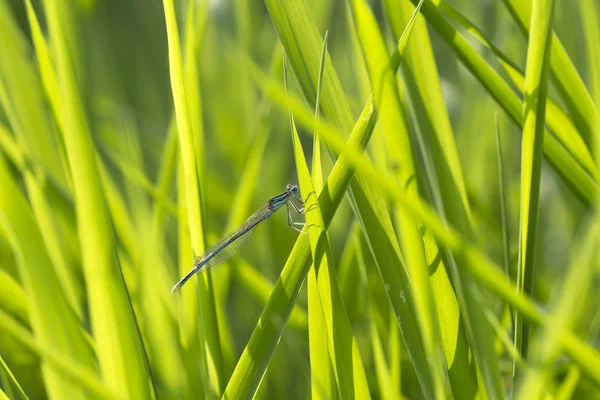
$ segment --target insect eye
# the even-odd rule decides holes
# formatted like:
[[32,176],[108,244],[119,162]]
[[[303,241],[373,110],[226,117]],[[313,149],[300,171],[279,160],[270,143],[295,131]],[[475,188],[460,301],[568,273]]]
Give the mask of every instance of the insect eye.
[[288,191],[292,190],[293,192],[293,185],[289,184],[286,185],[286,190]]

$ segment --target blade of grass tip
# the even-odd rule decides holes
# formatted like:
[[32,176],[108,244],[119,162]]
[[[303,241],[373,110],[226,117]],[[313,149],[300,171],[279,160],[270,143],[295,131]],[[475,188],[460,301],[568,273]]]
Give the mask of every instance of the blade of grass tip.
[[[0,310],[0,326],[2,330],[10,335],[42,358],[46,364],[63,377],[63,382],[69,382],[70,388],[79,388],[89,395],[81,398],[90,398],[91,394],[93,398],[114,400],[123,398],[122,394],[118,395],[104,384],[98,377],[95,370],[82,364],[71,356],[67,356],[64,352],[58,352],[56,347],[50,346],[40,343],[39,339],[22,327],[9,316],[4,311]],[[73,394],[77,392],[73,389],[68,390],[68,398],[73,398]]]
[[[191,124],[182,66],[181,53],[178,30],[173,0],[163,0],[166,24],[169,54],[169,66],[181,152],[185,177],[186,199],[191,242],[194,255],[201,255],[204,248],[203,213],[197,166],[193,125]],[[201,370],[208,375],[204,376],[206,396],[210,398],[219,397],[222,392],[222,365],[221,350],[215,303],[214,300],[211,273],[199,274],[196,280],[199,284],[199,300],[202,306],[197,309],[200,314],[202,325],[199,329],[200,338],[204,356],[202,362],[205,366]],[[191,333],[190,328],[191,320],[186,323],[186,331]],[[191,298],[183,298],[188,307]]]
[[[584,139],[588,144],[592,143],[592,139],[599,139],[593,136],[595,123],[600,117],[591,97],[582,79],[556,34],[552,32],[552,43],[550,59],[550,66],[552,79],[562,99],[573,116],[574,122]],[[504,4],[525,36],[534,27],[532,18],[534,7],[533,3],[514,0],[503,0]]]
[[[550,96],[547,97],[546,114],[547,124],[553,134],[556,138],[582,167],[596,180],[600,180],[600,176],[587,146],[570,118]],[[444,0],[439,3],[440,10],[462,26],[474,37],[482,44],[491,50],[494,54],[515,85],[520,91],[524,86],[524,74],[517,66],[488,39],[483,34],[477,27],[455,8]]]
[[[9,380],[8,384],[14,387],[19,395],[20,399],[28,399],[28,397],[19,383],[14,375],[11,371],[6,363],[3,358],[0,352],[0,367],[3,371],[5,376],[7,376]],[[13,398],[17,398],[14,395]]]
[[63,133],[75,190],[75,202],[82,252],[84,272],[90,301],[89,306],[100,369],[106,386],[134,398],[147,398],[151,396],[151,381],[146,358],[135,317],[116,254],[112,226],[97,166],[95,153],[75,76],[75,69],[72,63],[73,49],[69,47],[66,32],[72,26],[70,13],[55,0],[45,0],[44,4],[51,38],[56,54],[57,75],[62,94],[63,105],[62,109],[65,126]]
[[[353,0],[352,4],[358,37],[361,43],[374,91],[375,103],[379,111],[388,147],[388,153],[392,167],[395,177],[408,196],[418,196],[418,181],[412,142],[400,97],[394,71],[389,68],[389,56],[382,36],[371,10],[363,0]],[[446,372],[446,364],[437,325],[437,321],[430,284],[423,239],[416,223],[402,210],[395,210],[396,222],[405,266],[410,277],[412,294],[415,301],[415,312],[417,316],[425,350],[431,370],[436,398],[447,398],[445,383],[448,379]],[[421,2],[415,12],[420,10]]]
[[[343,152],[345,170],[345,162],[350,162],[352,166],[362,173],[372,184],[381,189],[402,207],[406,207],[433,235],[442,247],[446,248],[454,254],[459,254],[465,258],[465,262],[460,265],[468,270],[478,282],[513,306],[527,318],[540,325],[545,319],[547,315],[528,298],[515,290],[515,284],[505,276],[501,269],[431,210],[428,205],[417,199],[408,199],[394,182],[371,165],[368,159],[361,151],[364,147],[364,142],[357,146],[355,139],[345,143],[339,132],[323,120],[320,125],[321,138],[337,153]],[[257,67],[251,64],[245,65],[253,70],[257,79],[268,88],[268,92],[284,110],[291,109],[302,125],[311,131],[315,126],[311,111],[307,110],[301,101],[291,95],[287,97],[284,89],[264,74],[259,76]],[[586,367],[586,371],[593,380],[600,383],[600,354],[569,331],[564,333],[562,343],[567,354],[578,364]],[[359,118],[359,123],[371,124],[375,122],[367,114]],[[329,208],[322,206],[326,222],[330,221]],[[355,131],[364,129],[363,125],[355,127]],[[334,200],[338,200],[338,196],[330,196]],[[376,217],[365,218],[368,222]],[[401,325],[402,329],[411,328]],[[253,343],[251,347],[255,348],[257,344]],[[325,196],[321,194],[320,201]],[[307,245],[301,241],[301,245]],[[376,256],[379,252],[373,252]],[[363,136],[362,140],[368,139]],[[331,187],[337,189],[336,185]],[[373,241],[371,245],[378,242]]]
[[[525,95],[524,104],[524,116],[521,163],[521,185],[519,262],[517,280],[518,290],[523,292],[532,299],[534,284],[534,257],[538,231],[537,226],[539,202],[545,119],[545,106],[548,89],[548,78],[552,32],[552,23],[554,8],[554,0],[534,0],[527,59],[524,91]],[[523,357],[527,359],[528,353],[530,323],[526,321],[517,313],[515,317],[515,343]],[[515,379],[520,380],[520,373],[517,368],[514,372]]]
[[[333,354],[328,349],[328,332],[319,292],[317,276],[318,266],[314,260],[307,277],[309,345],[311,374],[311,396],[316,399],[330,399],[338,396],[336,381],[334,373],[337,364]],[[318,135],[320,100],[324,67],[327,51],[327,42],[328,32],[326,32],[323,41],[319,70],[315,107],[315,125],[313,143],[313,178],[316,182],[313,188],[308,190],[318,193],[322,190],[323,180],[321,160],[320,141]],[[292,115],[290,111],[289,116],[293,144],[296,151],[295,130]],[[284,57],[284,82],[287,90],[287,65]],[[301,193],[308,193],[305,188]],[[308,204],[304,204],[307,211]],[[297,159],[296,163],[301,162]]]
[[[27,294],[32,328],[38,340],[44,345],[53,348],[71,358],[92,371],[95,367],[95,360],[93,352],[79,326],[79,321],[70,307],[53,269],[51,260],[46,250],[33,213],[10,173],[4,159],[0,155],[0,180],[4,186],[0,194],[0,223],[16,256],[19,273]],[[42,368],[46,387],[49,394],[74,398],[86,398],[85,392],[65,381],[63,376],[50,366],[46,365]],[[47,305],[52,303],[53,313],[47,313]]]
[[[523,381],[518,390],[518,399],[539,399],[550,382],[553,372],[552,366],[561,353],[561,343],[564,332],[573,329],[584,315],[583,310],[575,312],[589,294],[590,286],[598,258],[597,244],[599,238],[600,228],[597,215],[592,215],[590,225],[586,227],[579,241],[574,241],[575,245],[572,252],[573,256],[560,289],[556,293],[547,322],[532,341],[529,356],[533,368],[525,373]],[[536,10],[534,6],[532,16],[536,14]],[[581,371],[586,373],[585,367]]]
[[[455,52],[459,59],[484,87],[517,125],[523,126],[522,102],[519,97],[489,64],[470,46],[468,42],[442,15],[433,2],[425,2],[421,11],[431,26],[450,47]],[[596,197],[598,190],[596,183],[562,146],[558,142],[552,135],[546,135],[544,142],[544,151],[549,162],[584,203],[588,204]],[[556,127],[549,125],[550,131],[555,131]],[[411,0],[415,5],[418,0]]]
[[[314,269],[316,275],[317,293],[325,323],[329,353],[340,396],[345,399],[366,399],[370,397],[366,376],[356,341],[340,295],[336,274],[333,266],[329,242],[325,228],[325,224],[316,195],[308,196],[309,193],[315,193],[302,147],[297,134],[293,120],[293,115],[290,114],[290,119],[298,179],[302,192],[307,194],[304,207],[307,227],[302,231],[307,233],[309,237]],[[327,362],[320,356],[321,362]]]

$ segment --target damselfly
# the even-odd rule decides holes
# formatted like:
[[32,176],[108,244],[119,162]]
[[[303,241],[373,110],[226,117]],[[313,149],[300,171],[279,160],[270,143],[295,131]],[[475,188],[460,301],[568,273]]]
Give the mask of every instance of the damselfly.
[[170,292],[175,292],[183,286],[195,273],[213,268],[223,263],[229,259],[250,236],[254,229],[258,224],[271,216],[276,211],[283,206],[286,205],[288,216],[288,225],[299,232],[303,232],[295,226],[302,226],[302,223],[292,221],[290,209],[290,205],[297,213],[304,214],[304,201],[300,198],[298,186],[287,184],[285,192],[270,199],[267,204],[252,215],[239,227],[231,232],[217,243],[206,251],[203,255],[196,258],[193,269],[184,276],[173,288]]

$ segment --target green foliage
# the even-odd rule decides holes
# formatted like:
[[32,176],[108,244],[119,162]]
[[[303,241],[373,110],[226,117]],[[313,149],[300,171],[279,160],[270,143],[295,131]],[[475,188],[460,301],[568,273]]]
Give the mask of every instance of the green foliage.
[[[575,6],[564,0],[481,2],[434,0],[316,0],[248,2],[164,0],[160,2],[46,0],[0,1],[0,380],[0,398],[190,399],[195,398],[358,398],[494,399],[587,398],[600,396],[600,290],[598,203],[600,112],[600,6],[593,0],[583,0]],[[194,259],[290,183],[299,185],[304,201],[304,225],[301,235],[287,226],[283,210],[261,223],[239,253],[218,269],[195,275],[178,293],[169,293],[174,283],[192,268]]]

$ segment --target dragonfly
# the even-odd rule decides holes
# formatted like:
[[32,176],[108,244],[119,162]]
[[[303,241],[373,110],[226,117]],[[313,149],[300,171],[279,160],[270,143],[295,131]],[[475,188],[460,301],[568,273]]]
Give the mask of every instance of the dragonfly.
[[253,214],[240,226],[229,233],[217,243],[205,251],[203,255],[197,257],[194,263],[193,269],[186,274],[173,288],[170,292],[174,293],[180,289],[193,275],[200,271],[205,271],[216,267],[223,263],[235,254],[242,244],[248,240],[257,225],[268,218],[285,205],[287,209],[288,219],[288,225],[299,232],[305,233],[296,226],[304,226],[304,223],[292,221],[290,205],[298,214],[305,214],[304,203],[300,196],[299,189],[297,185],[288,184],[284,193],[271,198],[265,206],[258,210]]

